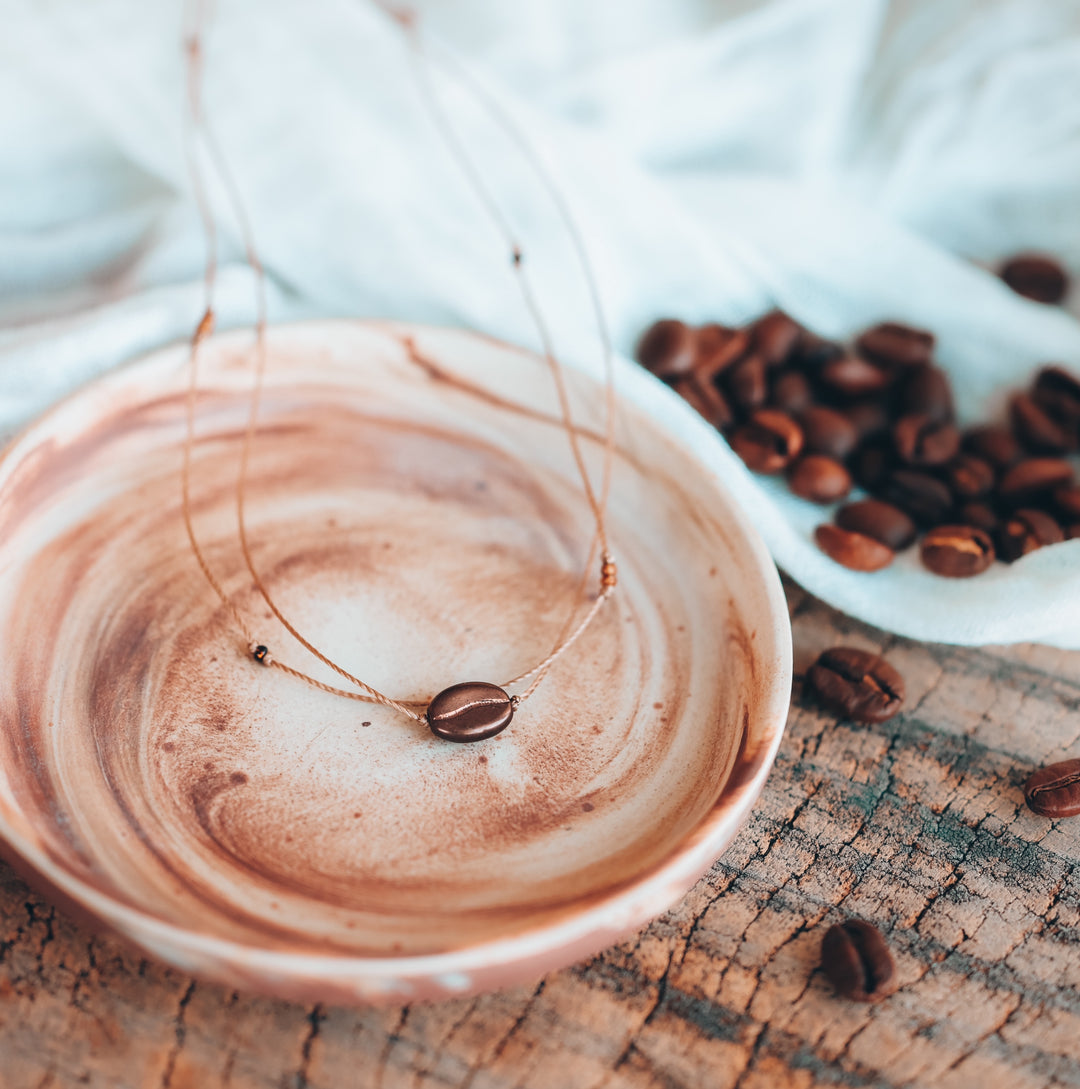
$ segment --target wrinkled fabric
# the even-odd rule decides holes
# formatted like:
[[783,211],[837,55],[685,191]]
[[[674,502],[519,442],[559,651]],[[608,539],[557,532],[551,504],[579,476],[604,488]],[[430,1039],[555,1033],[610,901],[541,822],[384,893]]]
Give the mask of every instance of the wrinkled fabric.
[[[586,237],[618,348],[628,355],[641,328],[661,314],[738,323],[778,305],[821,334],[843,337],[886,317],[934,329],[966,423],[1000,414],[1005,394],[1046,361],[1080,367],[1080,308],[1047,308],[1012,295],[987,269],[1017,249],[1048,249],[1080,274],[1080,5],[1053,0],[599,0],[427,1],[418,6],[424,30],[466,63],[534,142],[572,207]],[[321,315],[387,317],[471,327],[531,345],[536,336],[509,271],[506,250],[421,107],[410,53],[396,24],[361,0],[219,0],[206,44],[208,111],[245,198],[268,275],[274,321]],[[182,12],[180,4],[7,0],[0,46],[0,430],[9,431],[70,389],[137,353],[189,335],[201,312],[204,247],[183,156]],[[817,596],[874,625],[922,639],[970,643],[1039,640],[1080,647],[1080,541],[1047,549],[970,581],[942,580],[921,569],[913,549],[873,576],[842,570],[815,549],[811,531],[828,513],[745,471],[717,437],[728,485],[760,529],[778,564]],[[560,352],[589,369],[599,357],[584,285],[549,197],[501,131],[455,84],[437,76],[439,93],[523,245]],[[251,321],[253,289],[223,191],[211,191],[222,229],[222,270],[216,306],[219,327]]]

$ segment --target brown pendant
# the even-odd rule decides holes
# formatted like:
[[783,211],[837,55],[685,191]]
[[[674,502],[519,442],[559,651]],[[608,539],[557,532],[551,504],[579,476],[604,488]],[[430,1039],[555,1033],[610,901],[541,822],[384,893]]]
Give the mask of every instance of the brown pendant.
[[509,725],[514,713],[514,700],[501,687],[485,682],[466,682],[451,686],[434,697],[428,707],[426,717],[432,732],[440,738],[453,742],[473,742],[483,740],[499,733]]

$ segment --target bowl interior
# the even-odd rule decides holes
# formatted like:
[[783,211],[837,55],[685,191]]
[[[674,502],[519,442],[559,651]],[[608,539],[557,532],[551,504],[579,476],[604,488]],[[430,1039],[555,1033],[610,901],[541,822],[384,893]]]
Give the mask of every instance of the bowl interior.
[[[776,605],[714,480],[643,411],[622,405],[608,517],[619,588],[578,644],[559,661],[503,734],[475,745],[449,745],[394,711],[321,692],[250,660],[242,636],[196,566],[181,521],[179,468],[185,421],[186,353],[172,349],[111,374],[55,409],[20,437],[0,466],[0,828],[27,860],[43,859],[79,887],[188,931],[266,949],[381,957],[438,953],[535,930],[625,890],[683,847],[715,812],[747,733],[769,746],[781,724],[761,721],[777,682]],[[506,681],[543,660],[563,627],[589,554],[593,527],[545,366],[531,355],[460,332],[321,322],[274,331],[249,480],[246,522],[256,565],[286,615],[324,652],[395,698],[419,701],[460,680]],[[191,485],[195,527],[213,569],[258,637],[279,658],[331,684],[340,680],[288,638],[252,587],[238,545],[234,490],[251,380],[250,336],[231,333],[208,342],[201,365]],[[570,387],[593,480],[600,481],[601,387],[575,372]]]

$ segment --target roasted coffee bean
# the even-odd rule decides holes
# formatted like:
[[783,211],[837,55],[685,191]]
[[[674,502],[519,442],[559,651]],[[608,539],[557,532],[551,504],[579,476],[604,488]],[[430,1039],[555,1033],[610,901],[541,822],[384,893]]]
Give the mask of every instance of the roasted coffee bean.
[[994,509],[989,503],[978,500],[974,500],[963,504],[958,508],[957,515],[960,523],[978,528],[995,538],[1000,525],[1000,521]]
[[882,543],[867,535],[842,529],[832,524],[822,524],[815,529],[815,540],[821,550],[836,562],[852,570],[864,572],[877,571],[889,565],[894,557],[893,551]]
[[999,529],[998,540],[998,552],[1002,559],[1010,563],[1044,546],[1061,542],[1065,539],[1063,530],[1052,517],[1044,512],[1034,509],[1022,509],[1016,511],[1003,522]]
[[951,386],[947,375],[939,368],[932,366],[920,366],[913,369],[910,375],[906,377],[902,385],[900,401],[905,414],[917,413],[925,415],[936,422],[942,423],[952,421],[954,413]]
[[712,322],[697,329],[693,369],[696,376],[703,384],[715,378],[748,352],[750,343],[750,336],[745,330],[733,329]]
[[1049,366],[1041,369],[1038,373],[1032,389],[1064,398],[1072,403],[1080,405],[1080,378],[1062,366]]
[[1028,394],[1021,393],[1013,396],[1010,402],[1010,418],[1015,433],[1022,443],[1034,452],[1042,454],[1060,454],[1069,451],[1075,444],[1075,438],[1070,428],[1062,424],[1052,416]]
[[834,409],[814,404],[797,417],[804,432],[806,450],[811,453],[823,454],[836,459],[846,458],[854,449],[858,441],[858,435],[855,427],[847,417]]
[[907,464],[919,467],[938,466],[950,461],[959,451],[960,437],[958,430],[950,423],[935,422],[931,417],[921,414],[912,414],[902,417],[893,427],[893,437],[898,455]]
[[870,536],[894,551],[900,551],[910,546],[917,536],[917,527],[910,517],[897,507],[876,499],[864,499],[845,505],[836,511],[834,522],[843,529]]
[[848,495],[852,486],[852,477],[843,464],[824,455],[809,454],[801,457],[788,469],[788,484],[794,494],[814,502],[825,504],[839,501]]
[[695,333],[684,322],[673,319],[662,319],[649,327],[638,342],[636,353],[637,360],[651,372],[661,378],[672,378],[690,373],[695,361],[696,341]]
[[736,427],[732,433],[730,442],[733,449],[753,471],[769,474],[779,472],[786,468],[801,452],[803,441],[802,431],[792,418],[779,411],[770,409],[760,409],[754,413],[746,423]]
[[973,499],[988,494],[994,486],[996,475],[992,466],[982,459],[970,454],[960,454],[944,468],[943,475],[957,500]]
[[734,421],[734,414],[724,395],[710,382],[700,383],[694,375],[669,381],[672,388],[712,425],[720,430],[726,430]]
[[894,322],[886,322],[869,329],[858,337],[855,343],[860,354],[888,365],[913,366],[930,364],[936,338],[932,333]]
[[731,366],[726,373],[727,387],[734,402],[741,410],[748,412],[765,405],[768,393],[766,367],[763,358],[755,353],[747,356]]
[[1068,289],[1068,278],[1063,268],[1054,259],[1038,254],[1022,254],[1009,260],[1001,267],[1000,276],[1009,287],[1018,294],[1041,303],[1056,304],[1063,300]]
[[1032,397],[1048,414],[1073,433],[1074,443],[1080,431],[1080,379],[1061,367],[1047,367],[1040,371],[1033,386]]
[[854,355],[846,355],[827,362],[821,369],[821,381],[832,390],[843,397],[853,399],[882,392],[892,383],[892,376],[886,369],[870,361]]
[[804,330],[801,334],[791,357],[791,363],[813,373],[820,372],[825,364],[846,354],[842,346],[815,335]]
[[797,370],[785,369],[773,373],[770,383],[769,405],[796,417],[811,405],[813,398],[810,383],[805,374]]
[[1080,539],[1080,522],[1067,525],[1064,529],[1066,540],[1071,540]]
[[1080,485],[1065,485],[1054,490],[1051,497],[1053,505],[1059,517],[1065,522],[1080,522]]
[[792,318],[780,311],[773,311],[757,321],[751,328],[751,337],[754,350],[762,356],[767,366],[774,366],[784,363],[791,354],[799,338],[801,328]]
[[905,693],[905,685],[899,673],[878,655],[850,647],[837,647],[823,652],[807,674],[808,683],[824,705],[854,721],[864,723],[878,723],[891,718],[901,707]]
[[905,469],[899,469],[892,472],[878,490],[880,498],[899,507],[911,516],[919,525],[930,526],[943,523],[952,508],[952,495],[947,485],[926,473]]
[[856,482],[867,490],[873,492],[883,485],[888,477],[897,466],[897,461],[891,438],[883,436],[865,441],[848,460],[849,467]]
[[845,407],[842,411],[853,425],[860,441],[879,436],[890,430],[892,422],[888,409],[881,401],[873,400],[859,402]]
[[1002,500],[1011,505],[1018,506],[1049,496],[1058,488],[1073,483],[1074,473],[1068,461],[1056,458],[1030,458],[1019,463],[1006,472],[999,483],[997,491]]
[[1024,786],[1025,800],[1029,808],[1037,814],[1051,818],[1075,816],[1080,814],[1080,759],[1069,759],[1040,769],[1030,776]]
[[1009,430],[1003,426],[992,425],[972,428],[963,434],[962,446],[964,450],[986,461],[999,470],[1005,470],[1017,463],[1023,455],[1023,451],[1019,443]]
[[831,926],[824,936],[821,951],[821,962],[823,971],[841,997],[858,1002],[876,1002],[895,991],[895,972],[894,961],[882,935],[873,925],[856,918]]
[[992,564],[995,558],[995,550],[990,536],[983,530],[972,526],[956,525],[946,525],[930,529],[920,543],[920,555],[923,565],[936,574],[952,578],[964,578],[980,574]]

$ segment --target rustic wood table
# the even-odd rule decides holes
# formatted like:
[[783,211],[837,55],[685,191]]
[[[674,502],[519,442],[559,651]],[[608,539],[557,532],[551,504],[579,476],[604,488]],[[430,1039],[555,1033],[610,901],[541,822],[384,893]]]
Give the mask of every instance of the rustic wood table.
[[[1035,816],[1023,805],[1021,785],[1034,766],[1080,753],[1080,654],[1035,647],[960,649],[912,643],[851,622],[789,585],[798,678],[786,738],[761,800],[736,842],[680,904],[625,943],[520,989],[470,999],[389,1009],[304,1008],[194,981],[76,925],[0,866],[0,1088],[5,1089],[142,1089],[426,1089],[620,1089],[846,1086],[1033,1089],[1080,1085],[1080,818],[1055,822]],[[840,642],[883,650],[908,681],[905,711],[885,725],[857,726],[821,712],[803,697],[799,677],[820,650]],[[887,934],[897,960],[900,989],[872,1008],[837,999],[817,966],[821,937],[829,923],[853,915],[873,921]]]

